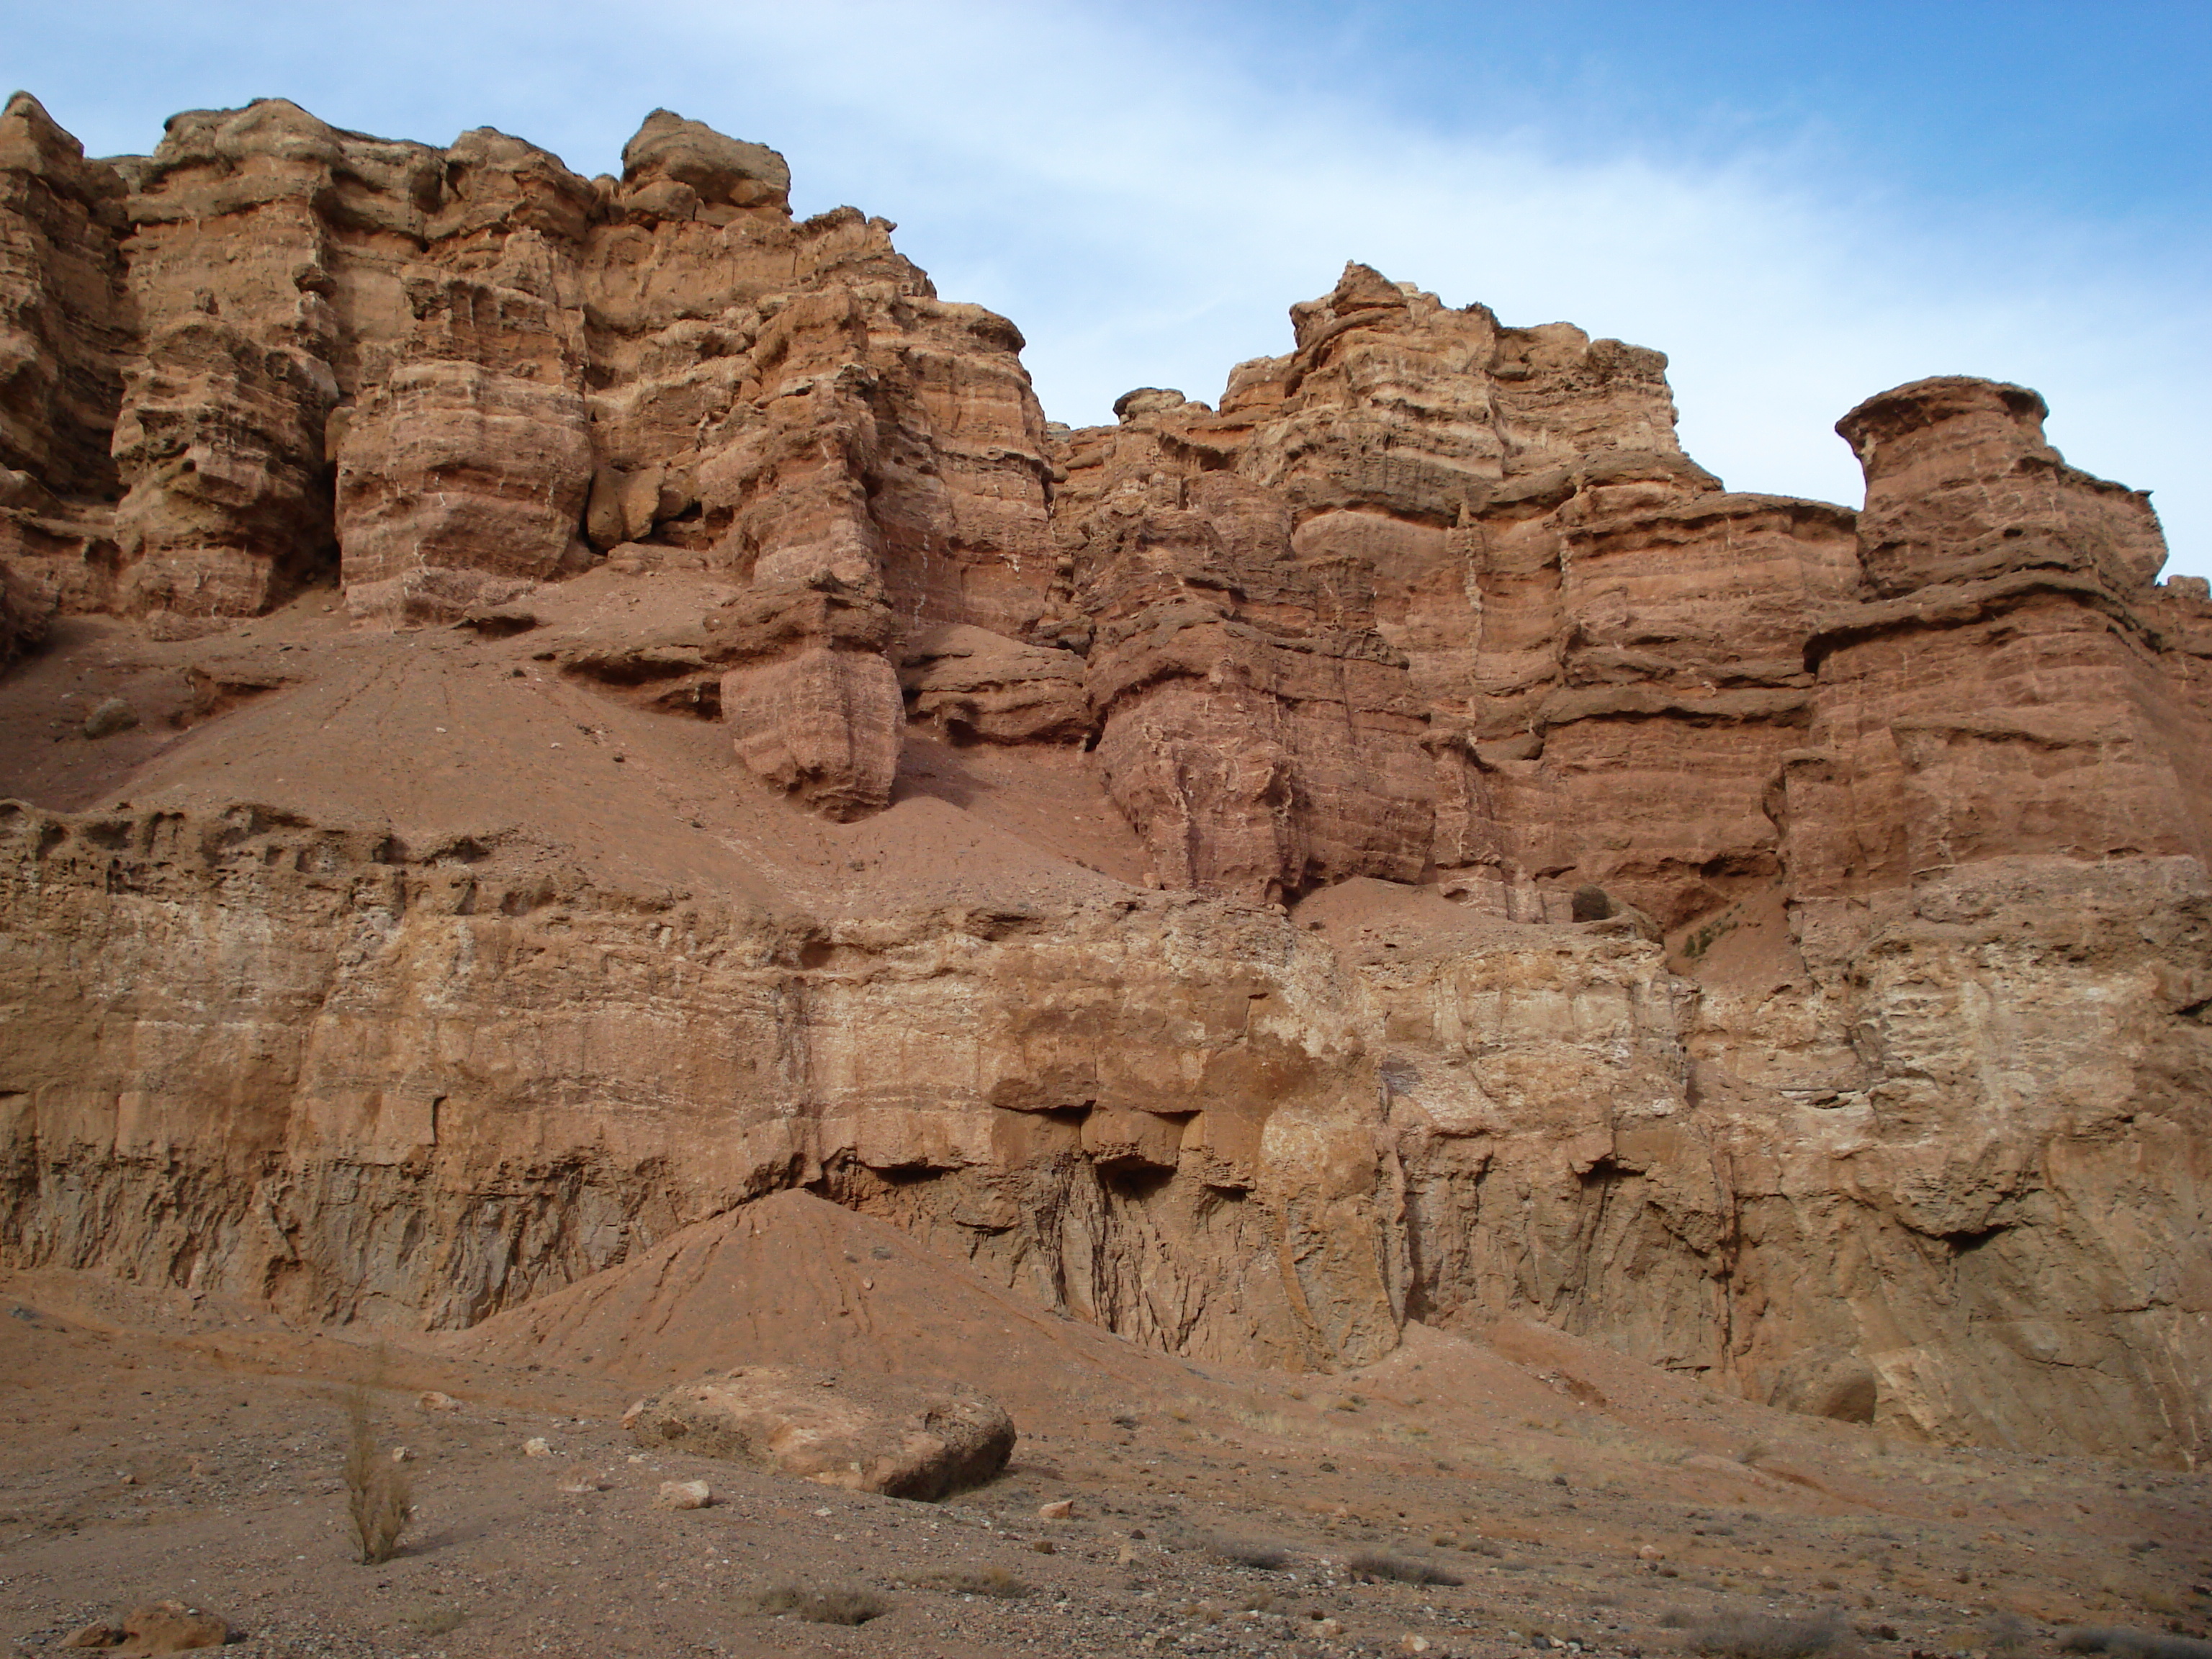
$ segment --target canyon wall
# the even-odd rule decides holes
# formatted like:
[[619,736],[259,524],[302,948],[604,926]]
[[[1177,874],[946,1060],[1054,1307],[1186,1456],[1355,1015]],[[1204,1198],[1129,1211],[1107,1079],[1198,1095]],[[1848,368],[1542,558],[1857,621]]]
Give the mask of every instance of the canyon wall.
[[[441,149],[337,131],[281,100],[176,117],[154,156],[94,162],[21,94],[0,118],[0,659],[52,659],[90,617],[114,638],[210,651],[289,605],[340,605],[355,630],[271,673],[245,714],[218,697],[100,799],[7,779],[0,964],[6,1255],[264,1297],[299,1317],[453,1327],[576,1280],[704,1216],[793,1184],[889,1217],[1053,1307],[1194,1358],[1324,1369],[1387,1352],[1404,1324],[1535,1317],[1774,1402],[1941,1438],[2193,1462],[2212,1441],[2212,887],[2206,883],[2212,611],[2203,582],[2155,582],[2166,550],[2147,496],[2066,466],[2025,388],[1946,377],[1881,393],[1839,423],[1867,472],[1864,508],[1729,491],[1681,453],[1659,353],[1441,302],[1361,266],[1293,313],[1290,353],[1237,366],[1216,406],[1143,387],[1100,429],[1045,422],[1004,319],[939,299],[878,219],[791,216],[782,158],[658,111],[601,179],[489,130]],[[451,706],[477,797],[535,796],[498,701],[549,678],[720,785],[740,778],[783,825],[767,835],[641,802],[639,767],[511,836],[450,833],[392,768],[363,767],[337,812],[307,802],[290,741],[311,740],[391,746],[349,665],[393,643],[456,638],[489,674]],[[1048,902],[915,827],[933,755],[1061,805],[1078,779],[1115,814],[1132,878],[1108,879],[1045,817],[1030,844],[1068,884]],[[876,823],[964,896],[896,905],[785,879],[779,842],[848,850]],[[720,847],[722,878],[641,882],[592,848],[641,823]]]

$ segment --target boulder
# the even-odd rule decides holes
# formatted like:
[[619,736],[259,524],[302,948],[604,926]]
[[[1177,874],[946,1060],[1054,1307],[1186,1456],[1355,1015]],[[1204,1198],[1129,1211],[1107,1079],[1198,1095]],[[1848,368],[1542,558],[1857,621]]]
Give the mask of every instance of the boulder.
[[935,726],[955,742],[979,739],[1004,744],[1080,742],[1092,725],[1082,682],[1082,660],[1070,651],[1030,645],[988,630],[964,624],[949,624],[927,630],[908,641],[901,653],[898,678],[908,701],[910,720]]
[[86,717],[82,727],[83,736],[88,739],[98,740],[134,727],[139,723],[138,717],[127,701],[119,697],[111,697],[100,703]]
[[967,1385],[805,1372],[775,1367],[749,1367],[663,1390],[647,1398],[629,1426],[639,1444],[739,1462],[765,1471],[888,1496],[930,1501],[988,1480],[1005,1466],[1018,1437],[1010,1415],[989,1397]]
[[653,111],[623,150],[625,186],[641,191],[661,180],[684,187],[701,207],[783,208],[789,194],[790,172],[781,155],[763,145],[732,138],[664,108]]

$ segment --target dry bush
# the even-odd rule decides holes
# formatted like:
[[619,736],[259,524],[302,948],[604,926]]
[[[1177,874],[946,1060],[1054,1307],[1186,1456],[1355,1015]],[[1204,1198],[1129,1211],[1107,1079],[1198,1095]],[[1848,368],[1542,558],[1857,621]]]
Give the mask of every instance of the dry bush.
[[1265,1571],[1280,1570],[1291,1560],[1291,1551],[1281,1545],[1267,1540],[1226,1535],[1206,1535],[1200,1540],[1199,1550],[1218,1562]]
[[764,1614],[789,1613],[808,1622],[828,1625],[858,1626],[890,1612],[892,1603],[869,1589],[854,1587],[811,1588],[786,1582],[756,1593],[750,1600],[753,1610]]
[[2212,1659],[2212,1643],[2187,1637],[2164,1635],[2124,1627],[2089,1626],[2069,1628],[2062,1633],[2058,1644],[2062,1651],[2071,1653],[2104,1653],[2117,1656],[2118,1659]]
[[1347,1562],[1347,1569],[1355,1578],[1371,1581],[1387,1580],[1411,1584],[1455,1586],[1464,1583],[1463,1579],[1437,1564],[1397,1554],[1383,1550],[1366,1550],[1355,1553]]
[[1032,1586],[1003,1566],[989,1566],[978,1571],[945,1571],[915,1581],[920,1587],[954,1594],[975,1595],[1002,1599],[1020,1599],[1035,1593]]
[[367,1387],[356,1385],[345,1396],[347,1433],[343,1472],[349,1514],[362,1565],[381,1565],[395,1555],[401,1538],[413,1517],[410,1481],[379,1445],[373,1426]]
[[1776,1618],[1745,1613],[1720,1613],[1690,1626],[1689,1650],[1715,1659],[1809,1659],[1850,1651],[1855,1647],[1840,1621],[1830,1615],[1804,1619]]

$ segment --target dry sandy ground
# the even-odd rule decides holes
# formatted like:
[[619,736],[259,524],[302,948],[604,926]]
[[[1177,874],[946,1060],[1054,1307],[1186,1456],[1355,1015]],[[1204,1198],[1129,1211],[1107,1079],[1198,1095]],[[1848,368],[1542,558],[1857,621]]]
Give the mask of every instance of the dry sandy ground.
[[[654,706],[655,684],[631,691],[566,667],[581,650],[602,654],[702,639],[702,613],[723,590],[701,578],[638,580],[602,569],[532,597],[532,629],[495,639],[465,628],[354,632],[330,590],[312,590],[280,611],[196,641],[148,641],[132,625],[101,617],[64,618],[47,648],[0,678],[0,793],[61,811],[180,810],[216,814],[246,801],[329,827],[389,832],[418,852],[465,836],[571,866],[614,890],[708,890],[731,902],[833,918],[969,902],[1062,903],[1125,893],[1147,876],[1146,855],[1081,754],[1064,749],[951,746],[909,732],[890,808],[849,825],[799,813],[740,770],[720,724]],[[82,735],[86,715],[115,696],[130,703],[139,724],[96,742]]]
[[[1506,1653],[1536,1648],[1652,1658],[1686,1649],[1715,1613],[1837,1619],[1838,1644],[1877,1655],[2048,1654],[2075,1624],[2204,1634],[2212,1545],[2206,1478],[2077,1461],[1930,1449],[1746,1404],[1550,1331],[1502,1325],[1478,1341],[1414,1328],[1400,1353],[1358,1373],[1300,1376],[1193,1366],[1027,1307],[881,1224],[795,1193],[678,1236],[651,1257],[459,1336],[386,1340],[287,1329],[263,1315],[72,1273],[20,1274],[0,1283],[0,1632],[23,1654],[47,1653],[84,1622],[166,1596],[221,1613],[254,1655],[1279,1653]],[[1012,1467],[993,1485],[935,1505],[867,1497],[631,1446],[617,1419],[644,1380],[812,1352],[824,1364],[992,1378],[1024,1432]],[[371,1568],[352,1559],[341,1476],[346,1382],[368,1377],[383,1441],[405,1449],[419,1516],[397,1559]],[[854,1628],[763,1610],[757,1596],[780,1585],[872,1591],[885,1610]],[[1363,1550],[1429,1564],[1459,1583],[1422,1585],[1354,1579]],[[717,1501],[693,1513],[657,1507],[661,1480],[706,1478]],[[1042,1520],[1039,1505],[1067,1497],[1073,1517]],[[429,1388],[460,1403],[424,1409]]]

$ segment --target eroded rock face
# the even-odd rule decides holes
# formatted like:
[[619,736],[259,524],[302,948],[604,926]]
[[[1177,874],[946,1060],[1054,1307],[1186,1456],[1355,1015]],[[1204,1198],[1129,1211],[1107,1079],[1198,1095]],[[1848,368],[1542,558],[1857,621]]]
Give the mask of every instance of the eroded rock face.
[[[306,1318],[387,1314],[440,1326],[466,1324],[623,1259],[633,1243],[801,1182],[906,1223],[1040,1298],[1162,1346],[1302,1367],[1386,1353],[1397,1340],[1407,1273],[1371,1078],[1347,1111],[1338,1074],[1361,1063],[1323,949],[1271,918],[1161,896],[1054,914],[927,913],[807,933],[715,903],[647,906],[464,848],[404,854],[380,835],[333,835],[244,809],[216,823],[163,815],[80,825],[11,809],[7,903],[42,929],[94,927],[86,968],[10,1030],[9,1060],[29,1081],[9,1096],[11,1247],[42,1261],[191,1262],[194,1283],[265,1296]],[[635,956],[636,937],[653,938],[652,968],[577,999],[574,976]],[[78,890],[112,858],[131,872],[124,915],[94,923],[106,878]],[[231,1007],[240,993],[259,1011],[210,1039],[188,1009]],[[125,1196],[152,1179],[172,1197],[143,1210]],[[109,1224],[118,1201],[141,1218],[121,1232]],[[134,1035],[149,1024],[172,1035],[150,1048]],[[161,1173],[186,1146],[191,1174]],[[462,1051],[440,1033],[470,1027]]]
[[[94,163],[21,97],[0,126],[0,661],[33,649],[56,613],[114,611],[178,641],[335,575],[362,624],[528,633],[556,582],[597,606],[521,661],[653,718],[718,717],[717,773],[644,798],[705,837],[730,774],[833,824],[836,870],[860,872],[863,823],[921,788],[908,727],[974,759],[978,796],[1021,775],[1102,785],[1163,890],[1003,904],[979,867],[958,906],[825,918],[776,910],[754,885],[625,886],[574,848],[465,849],[403,789],[362,783],[372,835],[275,805],[4,810],[0,1046],[6,1254],[260,1295],[300,1316],[464,1325],[578,1281],[708,1216],[794,1186],[871,1213],[1038,1302],[1159,1347],[1225,1362],[1328,1367],[1388,1352],[1406,1323],[1532,1316],[1780,1403],[1945,1438],[2192,1460],[2212,1447],[2204,1148],[2212,1143],[2212,602],[2202,583],[2154,584],[2164,547],[2145,496],[2067,467],[2024,388],[1943,378],[1881,393],[1840,423],[1867,470],[1865,510],[1729,490],[1680,451],[1661,356],[1558,324],[1520,330],[1358,267],[1293,314],[1290,351],[1237,367],[1218,407],[1146,386],[1100,429],[1047,428],[1003,318],[939,300],[876,219],[791,219],[781,157],[656,111],[605,179],[489,131],[440,149],[338,132],[283,102],[179,116],[155,157]],[[547,783],[495,754],[471,759],[489,794]],[[992,809],[939,782],[927,801],[971,829]],[[1073,870],[1044,793],[1029,846]],[[215,719],[190,736],[208,776],[231,758]],[[604,732],[572,708],[541,751]]]
[[[21,1260],[114,1267],[271,1299],[295,1316],[465,1324],[574,1282],[695,1220],[793,1184],[884,1218],[1026,1295],[1150,1344],[1218,1361],[1320,1368],[1387,1353],[1407,1316],[1449,1323],[1528,1313],[1774,1398],[1862,1410],[1902,1431],[2179,1455],[2199,1432],[2202,1336],[2179,1296],[2114,1297],[2149,1273],[2187,1274],[2212,1033],[2197,1017],[2212,976],[2212,892],[2193,859],[2120,862],[2090,883],[2061,858],[1991,865],[1894,900],[1881,916],[1808,907],[1796,935],[1809,968],[1681,977],[1628,915],[1554,927],[1505,922],[1390,883],[1341,883],[1283,917],[1175,896],[1049,915],[961,913],[850,923],[807,934],[703,905],[549,886],[532,860],[470,863],[255,817],[70,820],[13,813],[6,902],[15,936],[76,940],[70,963],[10,952],[9,1248]],[[1751,917],[1704,952],[1707,965],[1770,924]]]
[[841,570],[817,570],[808,580],[763,582],[708,619],[716,660],[730,665],[720,679],[720,706],[738,760],[755,776],[832,820],[851,820],[878,810],[887,803],[896,769],[904,723],[903,700],[897,676],[884,653],[896,636],[897,623],[869,566],[848,559]]
[[1802,745],[1812,681],[1802,655],[1812,615],[1857,582],[1850,514],[1821,504],[1729,494],[1679,452],[1660,355],[1568,328],[1507,329],[1480,307],[1455,312],[1355,264],[1327,299],[1294,309],[1297,350],[1237,368],[1218,412],[1152,388],[1123,400],[1120,429],[1072,434],[1054,514],[1082,592],[1067,602],[1088,628],[1103,756],[1120,803],[1155,844],[1164,876],[1255,895],[1296,893],[1353,874],[1412,881],[1434,872],[1504,915],[1540,915],[1579,878],[1620,884],[1668,927],[1680,925],[1779,869],[1779,832],[1763,808],[1782,752]]
[[119,247],[125,187],[112,170],[86,160],[77,142],[55,125],[35,100],[18,92],[0,112],[0,568],[9,594],[1,659],[33,636],[21,617],[46,604],[23,596],[68,594],[74,608],[93,610],[115,602],[111,509],[120,486],[110,450],[122,394],[121,360],[129,337],[130,307]]
[[34,567],[0,560],[0,671],[44,641],[56,608],[56,596]]
[[1954,376],[1911,383],[1873,398],[1842,418],[1837,428],[1858,454],[1867,477],[1867,501],[1860,518],[1862,565],[1870,597],[1880,598],[1935,585],[1974,580],[2034,568],[2080,571],[2125,594],[2154,579],[2166,556],[2163,538],[2146,492],[2134,491],[2070,468],[2043,437],[2044,400],[2028,389]]
[[787,210],[788,171],[776,153],[657,110],[625,149],[623,179],[585,180],[542,149],[491,129],[466,133],[447,150],[337,131],[283,100],[176,117],[153,156],[91,163],[28,97],[17,98],[0,139],[10,362],[0,460],[16,472],[0,556],[38,560],[64,606],[159,615],[173,632],[261,611],[336,562],[353,614],[379,626],[446,621],[582,570],[617,544],[674,548],[741,578],[799,581],[858,559],[918,623],[978,623],[1014,635],[1036,617],[1048,576],[1042,426],[1010,324],[974,307],[941,304],[877,222],[845,210],[798,224]]
[[1016,1427],[1005,1409],[980,1391],[955,1381],[933,1383],[754,1366],[658,1392],[641,1401],[629,1425],[638,1444],[747,1463],[753,1468],[851,1490],[928,1502],[989,1480],[1004,1468],[1017,1442]]
[[1084,687],[1083,660],[1070,650],[1031,645],[974,626],[956,623],[927,629],[908,639],[900,651],[899,681],[915,720],[929,724],[957,742],[975,739],[1008,744],[1080,742],[1089,732],[1092,723]]

